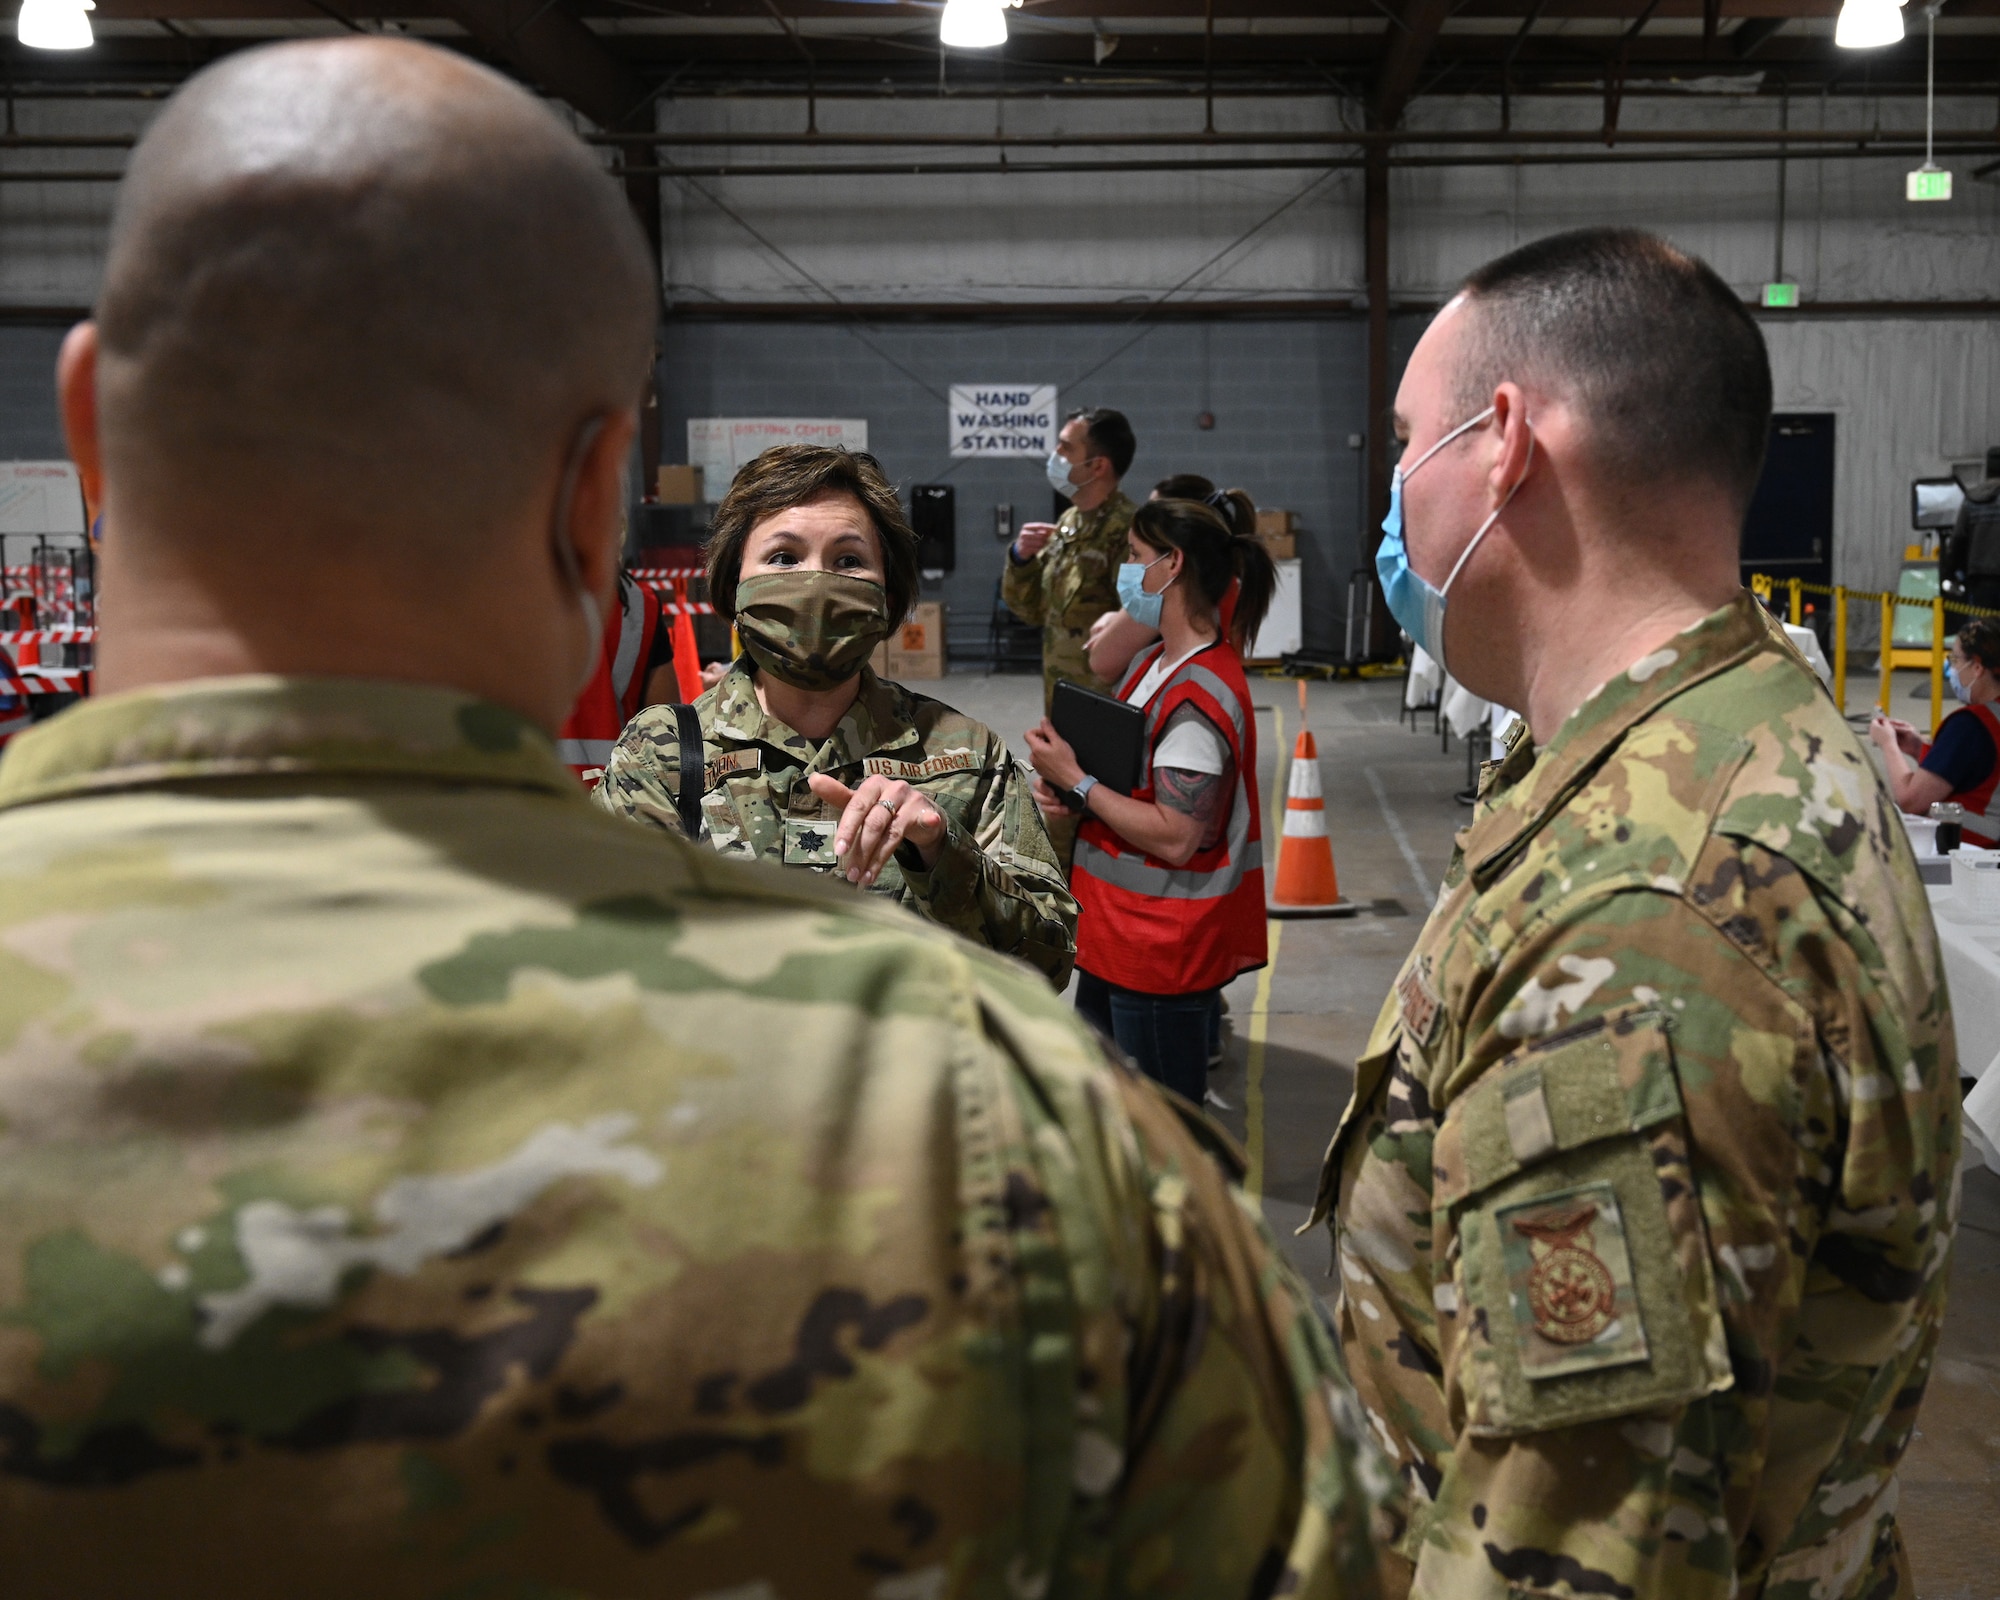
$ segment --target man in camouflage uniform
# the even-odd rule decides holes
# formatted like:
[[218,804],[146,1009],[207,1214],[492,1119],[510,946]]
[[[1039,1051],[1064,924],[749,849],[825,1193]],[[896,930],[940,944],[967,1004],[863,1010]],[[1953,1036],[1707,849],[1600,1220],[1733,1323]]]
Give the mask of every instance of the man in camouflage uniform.
[[1110,1068],[1039,979],[834,886],[724,860],[594,812],[549,740],[596,653],[590,614],[613,590],[621,483],[653,321],[654,271],[621,196],[583,146],[522,91],[450,52],[369,37],[250,50],[198,76],[148,129],[121,189],[99,316],[65,341],[59,387],[72,452],[108,522],[99,698],[20,738],[0,770],[0,1589],[11,1599],[505,1595],[867,1597],[1375,1592],[1369,1513],[1336,1359],[1303,1291],[1204,1150],[1148,1086]]
[[[1118,486],[1136,451],[1130,423],[1114,409],[1072,413],[1059,432],[1057,450],[1048,463],[1051,484],[1073,502],[1056,523],[1025,523],[1010,550],[1003,574],[1002,599],[1023,622],[1043,628],[1044,713],[1051,711],[1056,683],[1067,681],[1101,691],[1107,687],[1088,667],[1089,632],[1103,614],[1119,609],[1117,574],[1128,553],[1128,535],[1136,507]],[[1049,818],[1047,827],[1065,874],[1073,851],[1077,818]]]
[[1414,353],[1397,400],[1412,467],[1399,478],[1382,576],[1398,616],[1474,691],[1524,709],[1526,726],[1487,776],[1434,910],[1381,1013],[1326,1166],[1317,1216],[1333,1213],[1343,1343],[1375,1430],[1404,1473],[1417,1510],[1396,1544],[1422,1600],[1550,1596],[1877,1600],[1912,1592],[1895,1522],[1895,1464],[1909,1442],[1938,1337],[1957,1196],[1958,1104],[1955,1050],[1929,910],[1894,805],[1838,710],[1736,580],[1736,532],[1761,459],[1771,393],[1761,336],[1731,291],[1701,264],[1644,235],[1597,229],[1528,246],[1476,273]]
[[[1077,910],[1030,792],[1030,778],[995,732],[941,702],[879,678],[864,665],[857,700],[824,742],[810,741],[764,711],[748,656],[695,703],[703,731],[702,817],[704,839],[723,855],[831,872],[837,867],[836,838],[843,809],[815,794],[806,779],[821,773],[856,791],[869,776],[904,781],[938,808],[947,830],[939,856],[928,870],[910,846],[893,856],[869,888],[1002,953],[1028,960],[1062,990],[1074,959]],[[679,831],[680,739],[672,708],[654,707],[632,720],[615,748],[594,798],[606,810]]]
[[1087,637],[1100,616],[1118,609],[1117,570],[1127,558],[1127,538],[1136,506],[1118,487],[1136,449],[1129,423],[1113,409],[1074,413],[1059,431],[1057,452],[1049,463],[1053,483],[1060,462],[1064,481],[1056,487],[1073,501],[1056,523],[1026,522],[1009,551],[1002,584],[1002,599],[1023,622],[1043,628],[1043,671],[1046,714],[1057,682],[1068,681],[1099,690],[1106,686],[1089,670]]

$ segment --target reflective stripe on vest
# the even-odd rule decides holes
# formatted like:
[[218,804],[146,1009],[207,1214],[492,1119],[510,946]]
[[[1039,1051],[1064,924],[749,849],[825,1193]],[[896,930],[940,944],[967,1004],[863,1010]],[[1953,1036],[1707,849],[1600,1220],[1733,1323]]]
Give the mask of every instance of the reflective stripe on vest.
[[1240,783],[1225,839],[1231,859],[1224,866],[1205,873],[1158,866],[1136,851],[1116,856],[1080,836],[1074,848],[1074,860],[1100,880],[1130,892],[1158,898],[1193,900],[1217,899],[1234,891],[1248,871],[1262,868],[1261,841],[1248,841],[1248,804]]
[[612,695],[622,711],[627,707],[627,700],[641,656],[642,645],[650,642],[647,636],[654,632],[645,625],[650,620],[657,626],[658,614],[650,592],[628,576],[620,575],[622,609],[618,647],[611,666]]
[[658,606],[650,591],[621,574],[619,608],[609,618],[597,668],[561,727],[557,750],[587,784],[594,783],[594,772],[608,764],[612,749],[642,697],[641,666],[649,657],[659,620]]
[[562,738],[557,741],[557,749],[561,760],[566,764],[581,768],[591,767],[602,768],[607,764],[617,741],[610,739],[594,739]]
[[1988,705],[1968,705],[1953,713],[1954,716],[1970,713],[1980,721],[1992,740],[1996,759],[1984,780],[1969,788],[1947,796],[1947,802],[1962,805],[1967,815],[1966,833],[1977,836],[1974,842],[1986,841],[1983,847],[1991,847],[1992,842],[2000,839],[2000,716]]

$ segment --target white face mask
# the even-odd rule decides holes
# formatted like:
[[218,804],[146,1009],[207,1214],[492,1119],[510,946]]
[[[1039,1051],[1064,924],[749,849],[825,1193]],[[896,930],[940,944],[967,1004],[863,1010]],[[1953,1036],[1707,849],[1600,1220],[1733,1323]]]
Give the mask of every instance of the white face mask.
[[588,647],[574,693],[580,694],[596,674],[603,642],[604,620],[601,604],[584,583],[574,546],[568,536],[568,526],[576,488],[587,455],[602,431],[606,420],[600,416],[585,421],[564,465],[552,518],[551,535],[557,564],[574,593],[585,617]]
[[1073,497],[1084,485],[1072,481],[1070,463],[1058,453],[1052,451],[1045,465],[1045,472],[1047,479],[1054,491],[1067,497]]

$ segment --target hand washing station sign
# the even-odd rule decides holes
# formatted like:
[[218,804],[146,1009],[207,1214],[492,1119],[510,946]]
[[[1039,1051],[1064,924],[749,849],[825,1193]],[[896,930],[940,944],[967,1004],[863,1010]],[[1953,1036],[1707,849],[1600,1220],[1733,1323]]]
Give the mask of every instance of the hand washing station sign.
[[1059,420],[1055,385],[952,385],[949,394],[950,454],[954,457],[997,456],[1047,457],[1056,447]]

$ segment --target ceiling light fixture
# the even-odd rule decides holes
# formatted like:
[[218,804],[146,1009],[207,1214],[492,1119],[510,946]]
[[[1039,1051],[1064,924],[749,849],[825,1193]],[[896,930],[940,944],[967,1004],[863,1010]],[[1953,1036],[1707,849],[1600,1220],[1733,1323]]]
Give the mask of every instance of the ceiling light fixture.
[[993,48],[1006,44],[1008,32],[1004,14],[1006,0],[946,0],[940,23],[940,43],[955,48]]
[[1836,22],[1835,44],[1848,50],[1878,48],[1898,43],[1904,38],[1905,29],[1900,0],[1844,0]]
[[25,47],[56,51],[85,49],[94,45],[94,36],[86,12],[95,8],[93,0],[22,0],[16,29],[18,42]]

